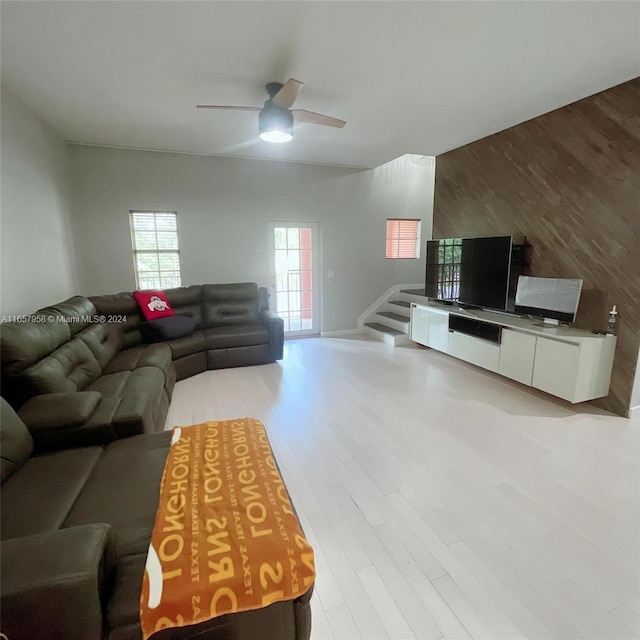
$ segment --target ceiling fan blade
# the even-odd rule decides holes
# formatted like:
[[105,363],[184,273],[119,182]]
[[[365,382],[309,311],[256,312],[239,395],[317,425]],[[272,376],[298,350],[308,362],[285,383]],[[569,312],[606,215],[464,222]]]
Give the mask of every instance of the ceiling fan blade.
[[229,110],[252,111],[260,111],[263,109],[260,107],[238,106],[230,106],[208,105],[196,105],[196,108],[203,109],[210,109]]
[[292,112],[296,121],[328,126],[339,128],[343,128],[346,124],[346,121],[314,112],[302,109],[293,109]]
[[302,87],[305,84],[292,78],[291,77],[273,97],[271,101],[274,106],[285,109],[289,109],[293,104],[297,98]]

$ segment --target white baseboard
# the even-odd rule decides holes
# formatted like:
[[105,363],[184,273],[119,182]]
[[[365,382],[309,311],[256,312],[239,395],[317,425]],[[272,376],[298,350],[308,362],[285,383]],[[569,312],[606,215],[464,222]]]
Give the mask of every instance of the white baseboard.
[[629,418],[633,420],[636,420],[640,422],[640,405],[636,406],[629,409]]
[[337,337],[362,333],[362,329],[354,328],[352,329],[348,329],[332,331],[324,331],[320,333],[321,337]]

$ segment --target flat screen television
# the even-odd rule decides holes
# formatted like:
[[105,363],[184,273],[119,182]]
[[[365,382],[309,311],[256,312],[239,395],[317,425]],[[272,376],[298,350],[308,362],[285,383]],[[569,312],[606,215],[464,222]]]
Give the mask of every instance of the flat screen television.
[[551,320],[569,322],[574,322],[579,303],[583,281],[582,279],[558,278],[519,276],[515,300],[515,309],[516,313],[538,316],[544,318],[547,324]]
[[451,238],[427,241],[426,262],[425,295],[439,301],[500,310],[506,310],[508,301],[512,243],[512,236],[498,236],[494,237],[462,238]]

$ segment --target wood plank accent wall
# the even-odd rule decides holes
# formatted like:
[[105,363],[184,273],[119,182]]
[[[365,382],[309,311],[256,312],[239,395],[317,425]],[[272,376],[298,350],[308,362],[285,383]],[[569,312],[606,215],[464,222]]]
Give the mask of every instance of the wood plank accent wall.
[[437,157],[433,225],[433,238],[512,234],[517,241],[525,235],[532,245],[530,275],[539,276],[584,278],[583,291],[575,326],[590,329],[605,329],[610,308],[616,303],[619,312],[617,327],[618,341],[609,396],[594,403],[621,416],[628,413],[640,339],[640,77],[600,93]]

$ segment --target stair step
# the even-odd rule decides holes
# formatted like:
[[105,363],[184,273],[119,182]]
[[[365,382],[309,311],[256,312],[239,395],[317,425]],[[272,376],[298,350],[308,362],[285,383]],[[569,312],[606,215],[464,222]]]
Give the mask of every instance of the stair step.
[[364,327],[365,326],[380,332],[393,336],[405,335],[403,332],[389,327],[385,325],[378,323],[373,322],[371,323],[365,323]]
[[409,309],[411,307],[411,303],[407,301],[401,300],[390,300],[389,303],[390,304],[396,305],[405,308]]
[[383,311],[381,312],[377,312],[377,316],[378,315],[394,320],[405,323],[410,321],[410,317],[400,314],[393,312],[389,312]]
[[419,296],[426,297],[425,294],[425,289],[409,289],[407,290],[401,290],[401,293],[405,293],[406,294]]

